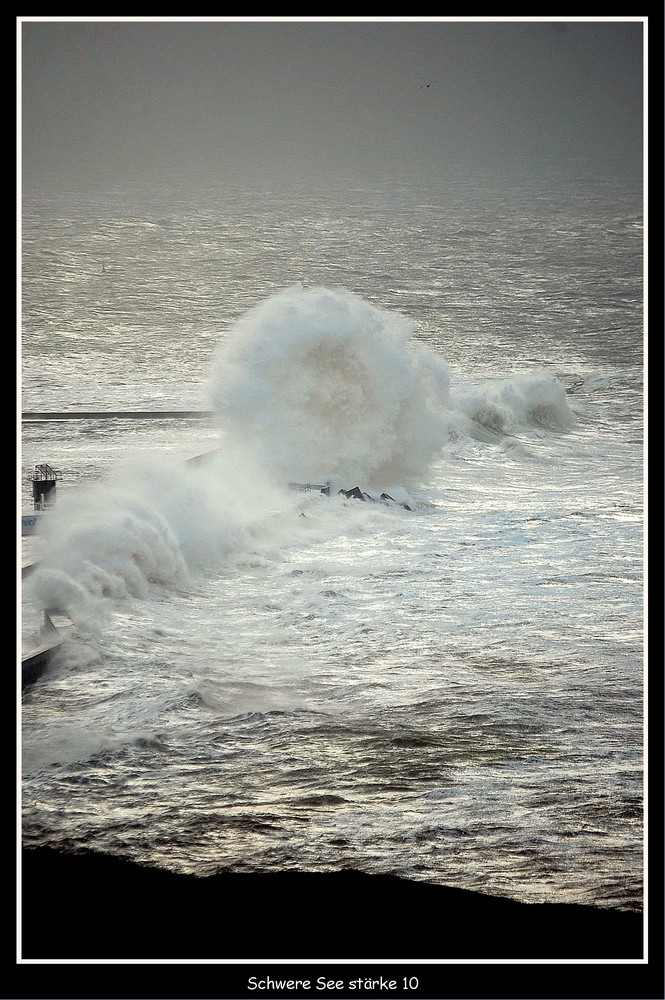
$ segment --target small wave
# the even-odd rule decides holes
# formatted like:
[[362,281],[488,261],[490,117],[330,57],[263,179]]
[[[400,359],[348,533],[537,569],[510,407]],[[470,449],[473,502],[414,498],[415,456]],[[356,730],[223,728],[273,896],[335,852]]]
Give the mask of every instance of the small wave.
[[343,797],[333,794],[316,794],[302,797],[294,800],[293,804],[297,805],[313,807],[324,806],[332,806],[345,804],[349,801]]
[[570,430],[574,421],[566,396],[565,388],[556,377],[546,372],[538,374],[516,376],[503,380],[485,383],[473,389],[461,392],[453,397],[453,403],[472,423],[490,433],[505,435],[521,430],[535,427],[558,431]]

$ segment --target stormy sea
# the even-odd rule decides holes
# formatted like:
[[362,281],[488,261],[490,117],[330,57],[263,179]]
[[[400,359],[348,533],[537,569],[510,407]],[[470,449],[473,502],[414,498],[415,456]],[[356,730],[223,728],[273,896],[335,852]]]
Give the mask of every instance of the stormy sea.
[[[48,665],[19,694],[23,956],[40,959],[358,960],[641,959],[644,900],[644,426],[643,211],[640,191],[581,179],[547,187],[403,186],[317,191],[105,192],[24,198],[21,225],[20,511],[33,513],[44,466],[56,482],[20,547],[22,558],[20,629],[23,654],[44,636],[44,610],[63,626]],[[43,927],[44,888],[57,894],[59,916]],[[111,901],[123,886],[120,917]],[[379,944],[365,930],[381,926]]]

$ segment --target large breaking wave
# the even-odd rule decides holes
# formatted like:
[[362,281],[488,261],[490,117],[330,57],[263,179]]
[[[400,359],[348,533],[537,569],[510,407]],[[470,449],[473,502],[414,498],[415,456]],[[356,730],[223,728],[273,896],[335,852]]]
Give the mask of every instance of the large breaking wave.
[[220,448],[214,458],[202,465],[144,458],[118,467],[108,481],[60,500],[44,531],[47,553],[34,577],[35,594],[43,606],[86,615],[101,600],[146,597],[154,586],[176,588],[186,585],[191,572],[257,546],[263,536],[268,546],[295,538],[292,520],[282,536],[256,527],[275,523],[275,512],[287,510],[286,481],[336,481],[347,487],[388,491],[422,485],[433,461],[439,457],[451,431],[473,434],[474,426],[505,434],[527,424],[563,429],[571,423],[564,387],[549,373],[515,377],[452,393],[448,363],[413,338],[414,323],[401,314],[380,309],[348,290],[294,286],[264,301],[241,317],[226,335],[211,366],[210,391],[220,430]]
[[450,370],[444,361],[412,340],[414,323],[402,314],[381,310],[350,291],[294,286],[258,305],[239,320],[217,355],[211,381],[211,397],[224,432],[242,441],[244,446],[255,450],[261,463],[279,476],[301,478],[340,478],[378,488],[403,484],[423,475],[440,448],[445,432]]

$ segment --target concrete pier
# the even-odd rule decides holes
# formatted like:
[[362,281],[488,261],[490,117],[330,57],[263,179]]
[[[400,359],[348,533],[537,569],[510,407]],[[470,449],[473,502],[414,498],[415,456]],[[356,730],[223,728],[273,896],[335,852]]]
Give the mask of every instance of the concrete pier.
[[22,641],[22,689],[35,682],[44,672],[48,666],[54,653],[65,640],[73,624],[67,617],[57,615],[52,612],[44,611],[42,628]]
[[[33,572],[38,564],[44,542],[38,535],[40,527],[55,501],[57,481],[61,479],[61,473],[47,464],[38,464],[35,468],[31,478],[34,509],[21,512],[21,579]],[[21,658],[22,690],[36,681],[45,671],[55,651],[63,643],[72,622],[45,609],[41,625],[32,634],[22,636],[22,654]]]

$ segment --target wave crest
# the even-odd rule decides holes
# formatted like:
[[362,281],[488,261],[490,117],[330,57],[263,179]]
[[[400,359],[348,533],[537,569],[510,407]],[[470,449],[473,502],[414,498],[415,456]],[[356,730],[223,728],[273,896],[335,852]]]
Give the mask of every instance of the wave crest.
[[556,377],[546,372],[536,374],[516,376],[503,380],[496,380],[457,394],[454,401],[457,408],[470,419],[488,430],[508,434],[518,430],[539,427],[557,431],[569,430],[573,423],[573,415],[569,406],[564,386]]

